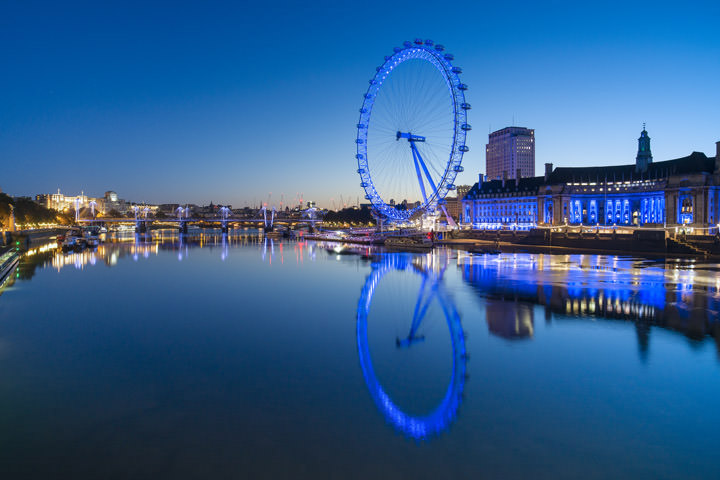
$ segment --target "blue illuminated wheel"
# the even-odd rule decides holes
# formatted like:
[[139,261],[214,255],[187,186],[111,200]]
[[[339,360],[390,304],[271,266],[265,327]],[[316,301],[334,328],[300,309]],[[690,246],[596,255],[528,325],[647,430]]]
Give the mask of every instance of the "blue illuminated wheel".
[[[382,257],[380,261],[373,263],[371,272],[367,278],[358,303],[356,331],[359,360],[365,380],[373,400],[388,422],[408,436],[417,439],[424,439],[443,432],[456,417],[464,389],[467,357],[465,345],[465,338],[459,315],[450,300],[444,293],[437,280],[432,278],[432,274],[417,267],[413,262],[413,254],[390,254]],[[422,291],[431,292],[432,298],[418,298],[418,305],[424,304],[426,309],[430,301],[438,301],[450,333],[452,352],[452,373],[446,392],[438,405],[426,415],[410,415],[398,406],[382,386],[374,369],[370,353],[368,337],[368,317],[374,294],[378,285],[387,274],[394,271],[411,272],[420,275],[423,281]],[[402,343],[406,346],[415,341],[422,341],[422,337],[411,338],[417,333],[415,329],[422,321],[422,312],[419,318],[417,306],[410,335],[404,340],[397,340],[399,348]]]
[[444,52],[444,47],[429,40],[417,39],[394,49],[394,54],[385,58],[385,62],[378,67],[363,98],[356,138],[358,170],[365,196],[379,213],[389,220],[400,223],[415,219],[424,212],[433,212],[442,205],[447,194],[455,189],[455,177],[464,169],[461,165],[463,154],[469,150],[466,144],[466,135],[471,128],[467,121],[467,112],[471,107],[465,100],[466,85],[459,80],[460,68],[452,65],[453,55]]

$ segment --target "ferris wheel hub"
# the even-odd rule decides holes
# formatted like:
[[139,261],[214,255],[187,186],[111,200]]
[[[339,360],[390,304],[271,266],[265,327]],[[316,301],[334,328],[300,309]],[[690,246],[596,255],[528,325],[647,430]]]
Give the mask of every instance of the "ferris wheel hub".
[[405,133],[398,131],[397,132],[396,137],[396,141],[400,140],[401,138],[405,138],[410,142],[425,142],[425,137],[417,135],[413,135],[412,133]]

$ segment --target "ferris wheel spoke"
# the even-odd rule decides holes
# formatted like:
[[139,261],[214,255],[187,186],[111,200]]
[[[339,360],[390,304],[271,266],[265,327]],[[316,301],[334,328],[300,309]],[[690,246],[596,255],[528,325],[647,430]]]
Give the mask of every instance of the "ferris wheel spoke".
[[[414,155],[417,159],[417,161],[422,169],[434,194],[437,192],[437,188],[423,159],[414,143],[410,143],[413,150]],[[422,180],[421,178],[420,181],[422,187],[424,200],[427,202],[427,197],[425,196],[425,192]],[[420,175],[418,171],[418,176],[420,179]]]
[[412,154],[418,181],[422,195],[423,201],[427,203],[427,196],[425,190],[424,184],[421,173],[419,164],[420,162],[418,159],[419,155],[418,155],[415,147],[413,145],[412,150]]

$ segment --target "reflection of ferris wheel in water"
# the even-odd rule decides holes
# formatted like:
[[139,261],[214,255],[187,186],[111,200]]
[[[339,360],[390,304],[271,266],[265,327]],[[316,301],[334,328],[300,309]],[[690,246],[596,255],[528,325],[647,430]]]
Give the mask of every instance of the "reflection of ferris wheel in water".
[[464,171],[461,165],[463,154],[469,150],[466,144],[466,134],[471,128],[467,121],[467,111],[471,107],[465,100],[466,85],[461,82],[458,75],[463,71],[450,63],[454,60],[453,54],[443,53],[444,47],[427,40],[417,39],[413,42],[405,42],[403,47],[396,47],[392,56],[387,56],[370,83],[361,108],[356,142],[358,170],[366,197],[378,212],[391,221],[402,222],[412,219],[423,212],[434,213],[439,205],[443,210],[445,196],[455,188],[454,182],[457,173]]
[[[424,439],[444,431],[455,418],[462,399],[466,377],[466,358],[465,337],[459,315],[450,299],[445,295],[441,286],[442,274],[438,275],[414,265],[412,255],[390,254],[382,257],[381,261],[373,264],[373,269],[367,278],[358,304],[356,332],[359,358],[365,380],[375,403],[389,422],[408,436],[418,439]],[[452,349],[452,375],[445,394],[437,407],[427,415],[411,415],[403,411],[384,390],[374,370],[370,353],[368,338],[368,316],[373,297],[377,287],[385,275],[394,271],[411,272],[421,276],[421,285],[407,339],[396,339],[398,347],[406,347],[424,339],[418,332],[429,306],[434,300],[438,301],[449,330]]]

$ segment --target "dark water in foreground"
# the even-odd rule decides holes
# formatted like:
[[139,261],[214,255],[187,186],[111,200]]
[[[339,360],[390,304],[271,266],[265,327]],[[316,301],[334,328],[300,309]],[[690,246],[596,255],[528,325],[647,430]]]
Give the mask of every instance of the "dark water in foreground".
[[349,251],[310,242],[270,242],[252,234],[225,239],[214,234],[182,241],[107,243],[94,252],[64,254],[35,248],[22,262],[15,281],[0,294],[0,478],[448,478],[720,478],[717,450],[720,443],[720,276],[717,265],[585,255],[560,256],[519,254],[478,256],[446,249],[424,254]]

